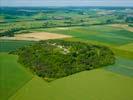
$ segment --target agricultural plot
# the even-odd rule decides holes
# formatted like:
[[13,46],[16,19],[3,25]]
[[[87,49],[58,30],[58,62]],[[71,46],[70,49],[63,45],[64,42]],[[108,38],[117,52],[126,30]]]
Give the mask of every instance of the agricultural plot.
[[132,87],[131,87],[133,83],[133,79],[132,78],[121,75],[107,71],[103,69],[95,69],[97,70],[87,71],[76,74],[63,78],[57,80],[50,83],[47,83],[41,79],[37,77],[35,77],[24,86],[9,99],[10,100],[53,100],[115,100],[117,97],[117,100],[131,100],[133,97],[132,93],[133,91]]
[[37,41],[51,39],[56,39],[65,38],[69,38],[72,36],[58,34],[52,33],[53,34],[46,32],[42,32],[38,33],[40,32],[36,32],[34,33],[20,34],[18,34],[13,37],[0,37],[0,39],[5,40],[22,40],[33,41]]
[[113,24],[108,26],[112,26],[117,28],[121,28],[127,30],[131,32],[133,32],[133,28],[125,24]]
[[120,49],[133,52],[133,43],[128,43],[130,44],[123,45],[118,48]]
[[0,60],[1,58],[0,63],[0,96],[1,100],[6,100],[12,95],[19,89],[27,82],[32,78],[32,74],[25,69],[18,63],[17,62],[17,56],[11,55],[4,53],[0,53]]
[[30,45],[31,44],[36,42],[32,41],[24,41],[10,40],[0,40],[0,52],[8,52],[13,51],[24,46]]
[[122,28],[115,28],[111,26],[108,26],[104,25],[102,26],[98,26],[82,27],[77,27],[62,29],[64,30],[57,28],[51,28],[43,30],[44,31],[52,32],[57,33],[68,35],[72,35],[71,36],[85,40],[97,41],[103,43],[105,43],[111,45],[122,45],[126,44],[131,43],[133,42],[133,33],[129,31],[121,29]]
[[121,57],[117,58],[116,63],[115,65],[112,65],[105,68],[106,70],[114,72],[120,74],[128,76],[133,77],[133,61],[129,59],[123,58],[119,58]]

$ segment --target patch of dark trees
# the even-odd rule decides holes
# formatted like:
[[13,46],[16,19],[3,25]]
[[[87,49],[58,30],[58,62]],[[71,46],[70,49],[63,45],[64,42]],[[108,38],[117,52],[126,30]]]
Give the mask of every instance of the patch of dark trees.
[[133,24],[129,24],[128,26],[133,27]]
[[90,70],[102,67],[109,65],[111,65],[115,63],[115,56],[113,52],[107,47],[98,45],[89,44],[80,42],[76,42],[60,40],[49,40],[45,41],[41,41],[35,44],[25,47],[19,49],[15,52],[14,53],[20,56],[18,61],[27,68],[28,68],[34,73],[40,77],[41,77],[48,80],[47,81],[51,79],[55,79],[67,76],[76,73],[87,70]]
[[128,23],[133,23],[133,16],[128,16],[130,17],[127,17],[125,21]]

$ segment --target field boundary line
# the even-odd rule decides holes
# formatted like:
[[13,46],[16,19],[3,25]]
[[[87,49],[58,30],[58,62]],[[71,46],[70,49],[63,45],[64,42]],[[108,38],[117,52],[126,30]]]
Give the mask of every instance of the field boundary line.
[[9,97],[8,95],[8,100],[10,100],[11,97],[15,95],[17,91],[18,91],[31,81],[34,77],[33,75],[32,78],[23,83],[23,84],[14,91],[14,93],[12,93]]

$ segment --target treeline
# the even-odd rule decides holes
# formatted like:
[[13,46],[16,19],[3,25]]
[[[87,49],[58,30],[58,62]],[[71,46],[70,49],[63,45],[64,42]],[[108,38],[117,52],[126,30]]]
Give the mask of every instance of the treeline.
[[125,21],[125,22],[129,23],[133,23],[133,17],[131,16],[129,17],[127,17]]
[[15,24],[11,24],[5,29],[1,31],[0,32],[0,37],[5,36],[13,37],[15,34],[20,33],[22,32],[20,31],[24,32],[22,31],[26,32],[30,32],[27,30],[32,29],[45,28],[47,27],[47,23],[34,23],[36,22],[30,23],[32,22],[28,23],[29,22],[25,23],[27,22],[24,23],[20,24],[22,23],[18,24],[19,23]]
[[57,22],[51,21],[47,21],[43,22],[42,20],[42,22],[38,21],[28,22],[22,22],[24,23],[19,22],[15,24],[14,23],[12,24],[7,25],[9,26],[4,26],[7,28],[2,28],[4,29],[0,31],[0,37],[5,36],[13,37],[15,34],[20,33],[22,33],[19,31],[25,31],[29,32],[27,31],[31,29],[48,28],[61,27],[66,27],[79,26],[83,26],[98,25],[103,25],[115,23],[111,20],[107,20],[106,22],[96,23],[95,24],[93,23],[94,24],[86,23],[83,19],[81,20],[80,21],[75,23],[73,20],[65,20],[61,22],[55,21]]
[[129,24],[128,26],[133,27],[133,24]]
[[4,31],[0,32],[0,37],[5,36],[13,37],[15,33],[16,32],[22,30],[24,30],[24,28],[12,28],[8,29]]
[[75,73],[87,70],[89,70],[105,66],[116,63],[115,62],[115,58],[114,54],[108,47],[96,45],[89,44],[78,42],[73,42],[61,40],[49,40],[45,41],[41,41],[35,44],[31,45],[27,47],[24,47],[16,51],[15,54],[19,55],[19,59],[18,61],[26,67],[28,68],[34,73],[41,77],[49,79],[54,78],[54,79],[67,76]]

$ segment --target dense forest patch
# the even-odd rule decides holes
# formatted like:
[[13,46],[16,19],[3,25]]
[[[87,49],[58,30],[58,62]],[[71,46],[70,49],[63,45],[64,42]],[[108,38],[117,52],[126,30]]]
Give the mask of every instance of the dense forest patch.
[[114,54],[108,47],[96,45],[88,44],[80,42],[73,42],[61,40],[49,40],[45,41],[41,41],[35,44],[31,45],[27,47],[27,46],[20,49],[16,52],[19,56],[19,62],[39,76],[44,78],[47,79],[54,79],[67,76],[72,74],[86,70],[89,70],[101,67],[115,63],[115,59]]

